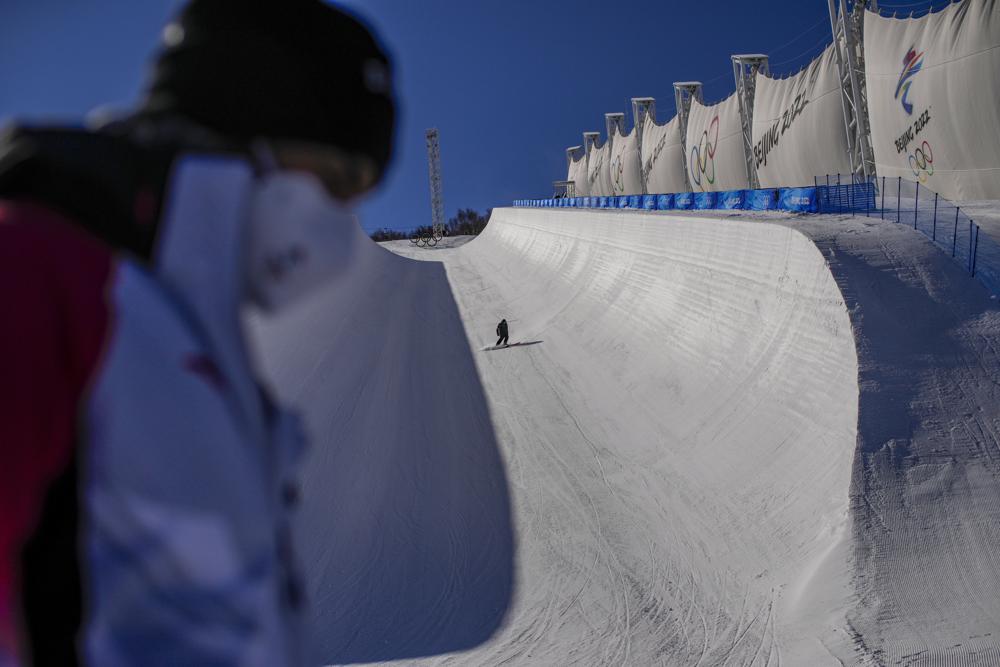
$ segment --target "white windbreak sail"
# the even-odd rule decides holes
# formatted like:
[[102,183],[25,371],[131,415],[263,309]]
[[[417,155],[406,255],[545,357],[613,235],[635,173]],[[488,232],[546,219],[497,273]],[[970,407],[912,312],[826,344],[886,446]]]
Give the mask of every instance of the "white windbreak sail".
[[642,144],[641,148],[643,171],[646,182],[646,192],[655,194],[684,192],[688,190],[684,172],[685,158],[683,152],[679,120],[676,116],[665,124],[659,125],[647,114],[643,126]]
[[916,19],[893,19],[866,11],[864,31],[865,64],[871,133],[878,175],[914,180],[952,200],[1000,198],[1000,3],[996,0],[968,0]]
[[775,187],[812,185],[815,177],[830,174],[849,174],[851,170],[835,51],[832,44],[803,71],[786,79],[773,79],[757,72],[752,129],[754,158],[761,187]]
[[587,156],[585,151],[579,151],[580,158],[571,161],[568,170],[567,180],[575,182],[575,192],[576,196],[585,196],[590,194],[588,185]]
[[712,106],[704,106],[696,100],[691,101],[686,137],[688,178],[693,191],[721,191],[748,188],[744,159],[738,99],[734,93],[725,100]]
[[592,144],[588,154],[588,183],[587,187],[590,195],[605,196],[611,194],[609,159],[610,143],[606,140],[602,145]]
[[640,163],[639,150],[636,130],[634,128],[628,135],[615,134],[611,145],[609,171],[612,195],[642,194],[642,186],[640,174]]

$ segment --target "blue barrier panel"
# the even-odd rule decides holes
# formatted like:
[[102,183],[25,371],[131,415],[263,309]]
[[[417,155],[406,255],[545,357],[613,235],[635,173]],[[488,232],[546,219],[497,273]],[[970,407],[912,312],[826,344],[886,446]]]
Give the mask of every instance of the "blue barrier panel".
[[591,204],[590,203],[590,199],[592,199],[588,196],[582,197],[583,201],[582,207],[586,208],[590,208]]
[[656,210],[656,195],[643,195],[641,198],[641,208],[644,210]]
[[731,210],[744,208],[744,204],[746,200],[746,195],[747,191],[743,190],[733,190],[719,193],[717,199],[717,207],[721,209]]
[[759,189],[749,191],[746,206],[750,210],[771,210],[777,207],[777,199],[778,191],[775,189]]
[[813,187],[805,187],[803,188],[783,188],[779,190],[779,207],[784,210],[799,212],[815,212],[818,210],[817,201],[817,188]]
[[628,195],[628,207],[635,209],[639,209],[641,206],[641,195]]
[[608,208],[610,204],[609,203],[609,196],[600,196],[598,204],[599,208]]
[[694,200],[692,208],[702,210],[715,208],[716,202],[716,192],[699,192],[694,194]]
[[660,194],[656,196],[656,210],[672,210],[675,206],[675,194]]
[[628,197],[624,196],[618,196],[614,198],[615,200],[615,206],[620,209],[627,208],[628,206]]
[[688,192],[686,193],[678,193],[674,195],[674,208],[677,209],[684,210],[692,208],[694,201],[694,193]]

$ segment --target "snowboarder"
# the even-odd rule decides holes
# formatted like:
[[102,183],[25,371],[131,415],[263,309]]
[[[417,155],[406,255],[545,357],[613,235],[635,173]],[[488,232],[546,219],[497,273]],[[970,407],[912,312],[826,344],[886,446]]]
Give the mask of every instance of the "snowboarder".
[[508,327],[506,319],[502,319],[497,326],[496,331],[499,337],[496,346],[499,347],[501,343],[505,346],[509,345],[508,344]]
[[295,471],[305,444],[296,418],[273,403],[256,380],[240,315],[246,306],[273,313],[344,270],[362,233],[350,212],[355,201],[380,181],[391,156],[395,110],[390,62],[366,26],[323,0],[260,2],[191,0],[167,29],[142,103],[126,117],[90,129],[28,125],[0,136],[0,301],[11,315],[0,328],[0,665],[143,665],[302,665],[304,625],[309,616],[291,539],[291,517],[299,496]]

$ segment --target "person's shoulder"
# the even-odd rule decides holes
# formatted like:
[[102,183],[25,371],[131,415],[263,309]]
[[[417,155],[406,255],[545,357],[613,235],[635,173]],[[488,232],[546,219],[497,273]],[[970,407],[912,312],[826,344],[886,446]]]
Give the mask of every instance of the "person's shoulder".
[[7,327],[9,335],[29,339],[40,345],[45,341],[55,344],[55,330],[72,331],[69,341],[89,358],[95,357],[106,330],[108,315],[106,292],[116,265],[115,256],[111,249],[52,208],[36,203],[0,199],[0,300],[10,312],[18,315]]
[[[47,205],[31,201],[9,200],[0,199],[0,255],[6,268],[35,269],[81,269],[93,261],[108,262],[113,253],[105,244],[88,233],[70,219]],[[55,266],[44,260],[56,260]]]

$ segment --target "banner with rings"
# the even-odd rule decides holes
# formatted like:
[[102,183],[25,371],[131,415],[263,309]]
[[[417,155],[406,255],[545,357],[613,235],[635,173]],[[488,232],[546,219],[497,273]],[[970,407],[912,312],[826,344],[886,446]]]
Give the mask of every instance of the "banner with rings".
[[814,177],[851,172],[836,53],[832,44],[803,70],[789,77],[777,79],[758,73],[756,77],[753,110],[752,134],[754,159],[761,188],[814,184]]
[[655,194],[681,192],[687,190],[684,171],[685,158],[683,152],[682,140],[679,120],[676,116],[667,123],[660,125],[647,115],[644,120],[641,150],[641,162],[645,178],[646,192]]
[[691,189],[696,192],[721,191],[747,188],[748,184],[745,166],[738,99],[734,93],[725,100],[712,106],[704,106],[695,100],[691,101],[686,137],[687,158],[686,163]]
[[607,196],[611,194],[609,154],[610,150],[610,143],[606,140],[599,146],[595,143],[590,146],[587,157],[587,192],[592,195]]
[[588,185],[587,159],[587,155],[585,151],[578,151],[579,155],[578,159],[571,159],[568,169],[567,180],[575,182],[575,194],[578,196],[584,196],[590,193]]
[[634,127],[628,135],[617,134],[617,130],[611,139],[609,172],[611,188],[611,193],[615,195],[642,194],[642,186],[640,175],[639,149],[636,131]]
[[872,142],[878,175],[915,181],[951,200],[1000,199],[1000,17],[1000,0],[967,0],[917,18],[893,18],[866,11],[864,27],[865,68]]

